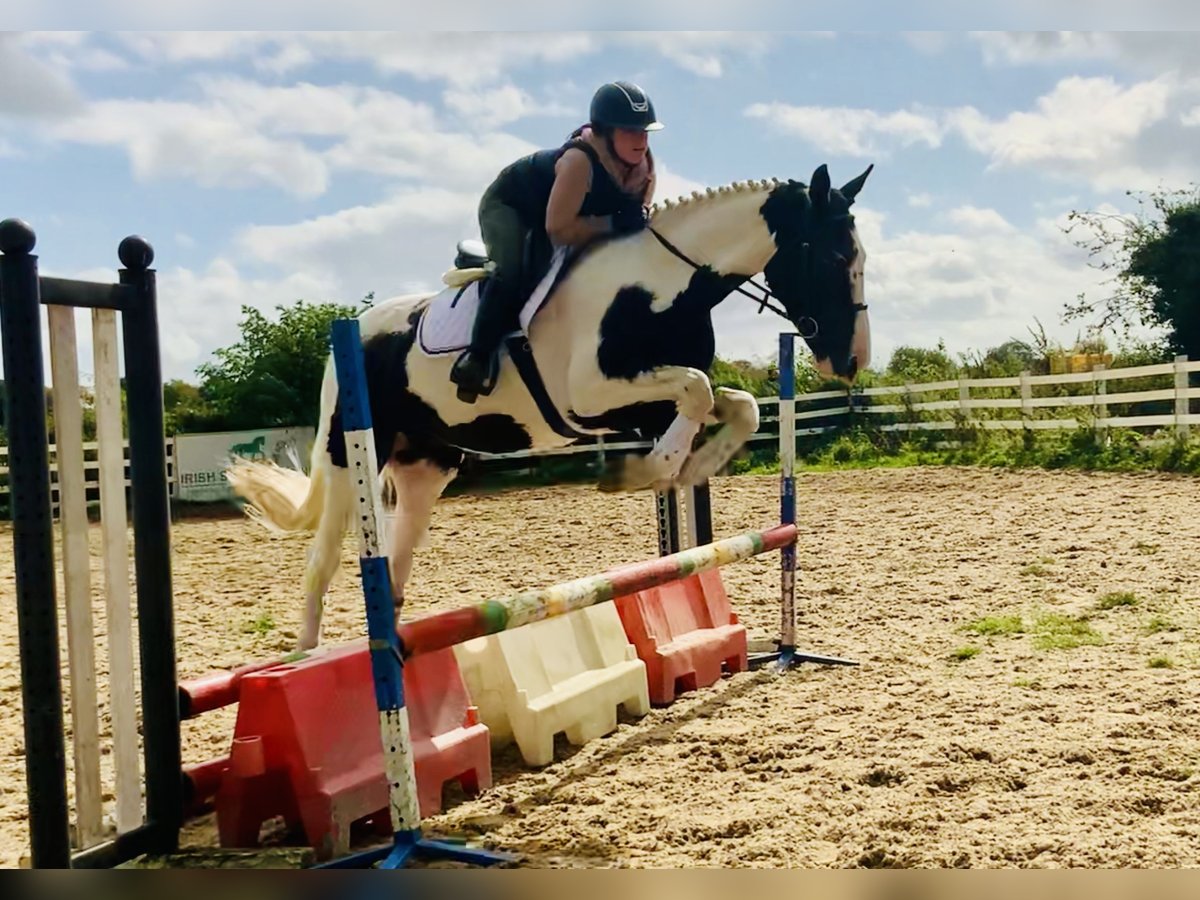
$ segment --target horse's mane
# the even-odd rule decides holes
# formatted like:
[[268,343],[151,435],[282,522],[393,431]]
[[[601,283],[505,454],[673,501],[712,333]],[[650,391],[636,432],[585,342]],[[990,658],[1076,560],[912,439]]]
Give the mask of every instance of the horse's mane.
[[683,195],[674,199],[670,198],[655,202],[650,209],[651,217],[670,211],[686,208],[719,196],[728,194],[769,190],[786,183],[777,178],[757,180],[753,179],[734,182],[714,188],[710,187],[703,191],[694,191],[690,195]]

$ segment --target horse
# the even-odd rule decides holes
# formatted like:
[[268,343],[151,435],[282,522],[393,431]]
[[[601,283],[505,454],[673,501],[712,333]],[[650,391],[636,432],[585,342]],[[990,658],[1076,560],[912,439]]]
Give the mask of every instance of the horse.
[[251,459],[258,458],[265,459],[264,446],[265,448],[266,437],[261,435],[254,438],[251,442],[245,443],[236,443],[229,450],[230,456],[235,457],[243,457]]
[[[390,573],[399,621],[415,549],[426,533],[436,503],[469,454],[556,449],[590,436],[635,432],[658,441],[646,455],[622,457],[601,479],[601,489],[627,491],[697,484],[720,472],[759,425],[755,398],[744,391],[712,387],[707,374],[716,355],[712,308],[737,293],[789,320],[808,344],[820,373],[850,383],[870,359],[869,325],[864,298],[865,253],[850,209],[873,166],[837,190],[823,164],[808,181],[745,180],[652,206],[647,229],[594,243],[556,277],[536,314],[502,349],[494,390],[470,403],[459,398],[449,377],[454,355],[429,353],[417,337],[423,320],[438,303],[455,303],[462,286],[386,299],[358,316],[380,476],[393,507],[388,537]],[[332,359],[326,365],[309,474],[269,463],[235,460],[224,473],[249,516],[275,531],[313,533],[305,574],[305,607],[298,648],[311,649],[319,643],[323,599],[335,572],[354,505]],[[706,424],[721,427],[692,450]],[[752,279],[761,272],[765,287]]]

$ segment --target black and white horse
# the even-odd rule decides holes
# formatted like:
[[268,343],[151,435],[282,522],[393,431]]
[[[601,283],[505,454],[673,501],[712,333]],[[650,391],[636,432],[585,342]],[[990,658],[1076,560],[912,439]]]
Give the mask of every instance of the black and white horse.
[[[716,354],[711,309],[735,293],[747,294],[751,275],[763,273],[773,307],[803,334],[822,373],[850,380],[869,363],[869,325],[863,298],[865,254],[849,210],[871,169],[837,190],[822,165],[807,185],[792,180],[740,182],[654,207],[649,229],[593,246],[558,279],[521,339],[506,347],[494,391],[471,404],[460,401],[449,376],[454,354],[429,352],[418,337],[422,319],[438,304],[451,305],[460,289],[388,299],[362,313],[360,320],[378,459],[396,500],[389,538],[391,574],[399,612],[417,544],[427,530],[433,507],[468,453],[550,449],[570,445],[581,436],[636,432],[659,441],[648,455],[624,458],[602,485],[609,490],[633,490],[699,483],[721,470],[758,426],[757,403],[748,393],[721,388],[714,392],[706,374]],[[226,475],[254,518],[279,531],[315,531],[306,571],[306,611],[299,643],[303,649],[318,644],[323,597],[336,570],[353,502],[338,410],[336,379],[330,362],[323,382],[320,419],[309,475],[267,463],[236,460]],[[694,440],[707,423],[722,427],[693,451]]]

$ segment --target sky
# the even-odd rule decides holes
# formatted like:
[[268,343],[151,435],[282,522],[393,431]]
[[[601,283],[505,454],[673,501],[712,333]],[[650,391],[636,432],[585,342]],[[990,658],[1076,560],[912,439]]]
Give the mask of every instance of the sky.
[[[272,311],[300,299],[354,303],[371,291],[379,298],[437,287],[460,238],[476,237],[479,194],[503,166],[529,151],[559,145],[586,117],[589,98],[599,83],[622,77],[648,91],[666,128],[651,137],[660,173],[659,199],[748,178],[808,178],[824,162],[838,185],[875,166],[855,208],[863,245],[876,367],[900,344],[979,352],[1011,338],[1028,339],[1037,318],[1051,337],[1070,345],[1086,326],[1059,321],[1065,304],[1097,290],[1102,278],[1061,229],[1070,210],[1131,211],[1135,203],[1125,192],[1188,187],[1200,179],[1200,34],[1160,32],[905,32],[145,32],[0,32],[0,217],[21,216],[37,229],[43,274],[112,280],[120,238],[141,233],[156,247],[164,376],[196,381],[195,367],[238,338],[241,305]],[[780,324],[735,294],[716,310],[719,354],[762,360],[772,355]],[[88,329],[81,327],[82,369],[89,372]]]

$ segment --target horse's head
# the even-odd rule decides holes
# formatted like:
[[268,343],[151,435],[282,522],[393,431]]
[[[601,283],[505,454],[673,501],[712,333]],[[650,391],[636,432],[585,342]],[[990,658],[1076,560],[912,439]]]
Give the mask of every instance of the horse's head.
[[864,274],[865,252],[859,240],[850,208],[873,166],[841,188],[833,190],[825,164],[816,170],[808,186],[793,180],[776,186],[760,209],[775,242],[775,251],[763,271],[771,292],[783,303],[788,316],[815,356],[818,370],[827,377],[837,376],[849,381],[870,362],[869,324],[864,301]]

